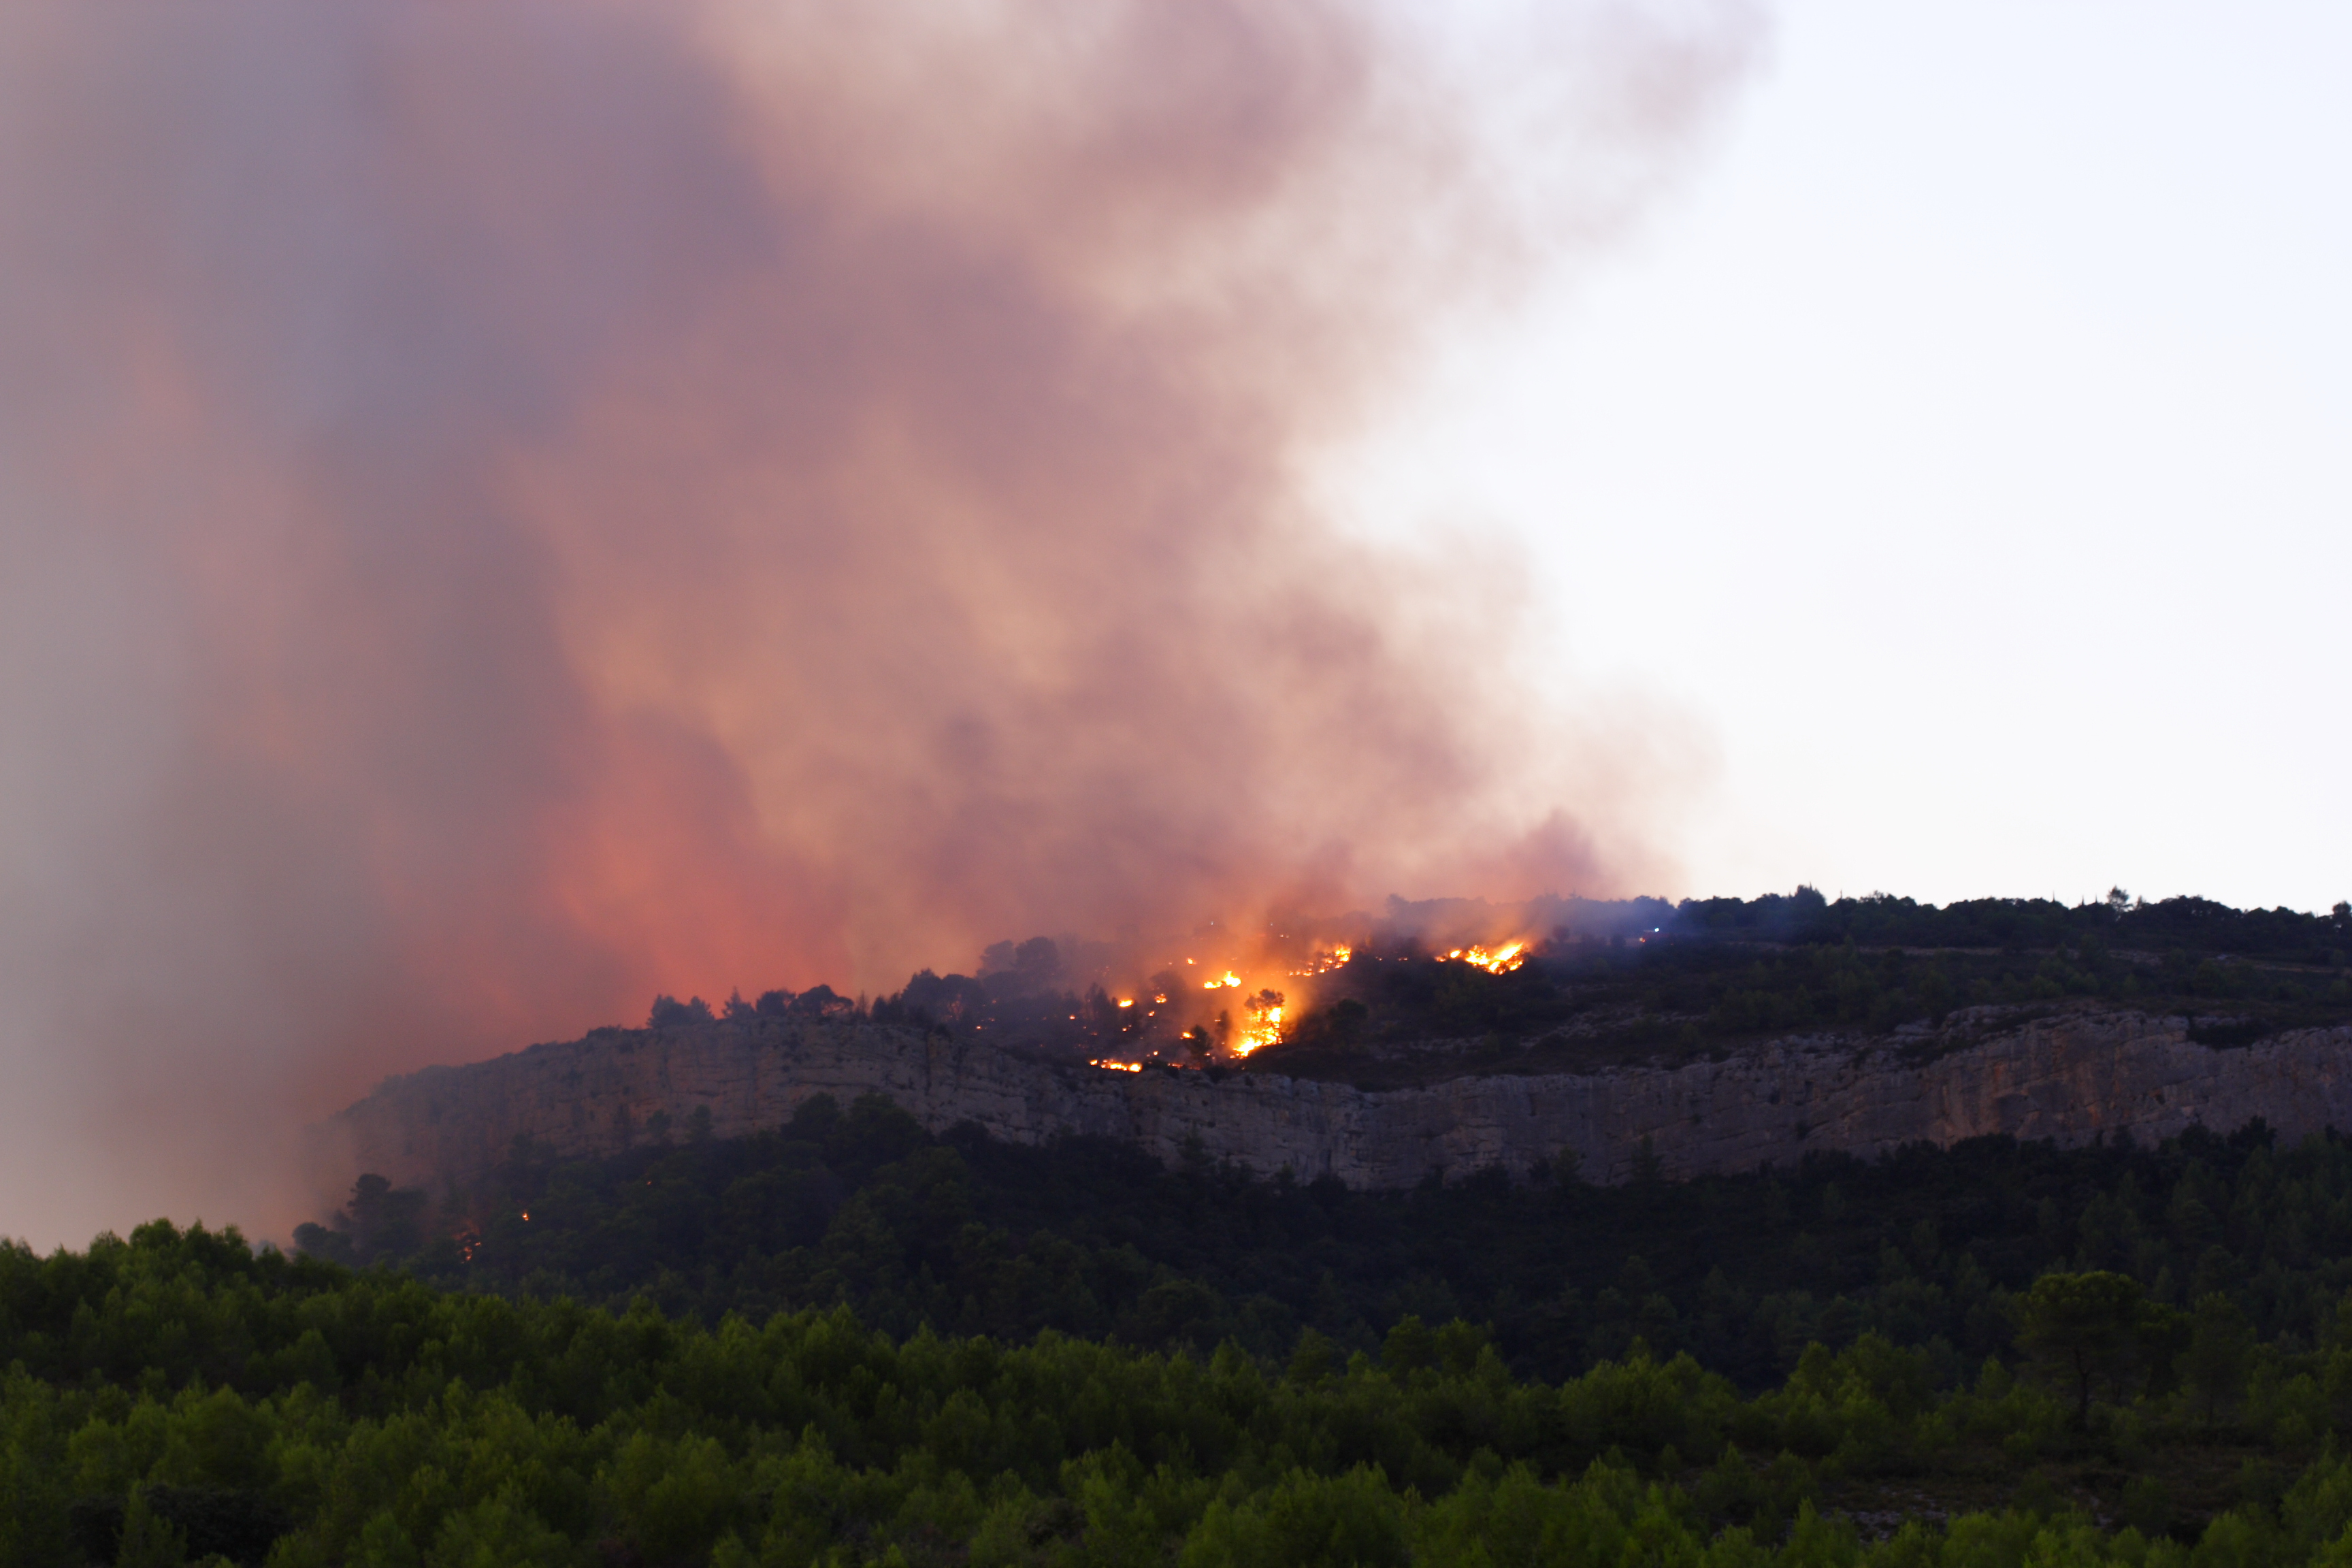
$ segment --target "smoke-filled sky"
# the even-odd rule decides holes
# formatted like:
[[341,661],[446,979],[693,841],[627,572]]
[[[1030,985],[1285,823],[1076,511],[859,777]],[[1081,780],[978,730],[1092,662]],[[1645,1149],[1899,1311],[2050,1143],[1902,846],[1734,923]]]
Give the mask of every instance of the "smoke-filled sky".
[[1737,4],[1540,5],[1438,29],[1354,0],[1106,0],[898,6],[558,0],[321,5],[243,3],[155,10],[28,4],[0,16],[0,1232],[70,1242],[162,1210],[283,1229],[294,1129],[389,1072],[641,1016],[650,994],[815,983],[877,989],[1030,931],[1150,932],[1405,894],[1608,892],[1675,883],[1671,821],[1708,750],[1685,716],[1532,662],[1523,552],[1506,537],[1371,546],[1339,529],[1307,477],[1373,421],[1450,329],[1505,312],[1539,279],[1586,268],[1689,168],[1763,35]]
[[2185,893],[2313,908],[2352,894],[2340,584],[2352,579],[2351,101],[2339,90],[2352,26],[2326,6],[1996,1],[1936,13],[1844,0],[1492,0],[1454,8],[1346,0],[1053,0],[817,7],[790,0],[542,0],[127,9],[30,0],[0,16],[0,1233],[67,1243],[164,1211],[281,1233],[303,1210],[294,1131],[387,1073],[641,1017],[651,995],[816,983],[877,990],[1033,932],[1113,938],[1411,897],[1894,889],[1920,895]]

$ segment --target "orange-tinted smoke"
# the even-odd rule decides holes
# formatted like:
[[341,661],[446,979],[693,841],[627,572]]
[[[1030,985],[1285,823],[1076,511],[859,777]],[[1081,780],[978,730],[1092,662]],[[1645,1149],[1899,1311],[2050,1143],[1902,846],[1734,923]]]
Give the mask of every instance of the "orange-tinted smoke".
[[284,1224],[287,1131],[384,1074],[640,1016],[650,994],[815,983],[875,989],[1027,932],[1150,930],[1404,894],[1601,891],[1654,869],[1643,803],[1661,784],[1653,727],[1520,676],[1507,562],[1385,555],[1348,541],[1307,504],[1302,474],[1360,426],[1444,322],[1633,211],[1742,61],[1752,28],[1736,11],[1555,6],[1487,57],[1341,0],[1077,0],[917,6],[551,0],[313,6],[289,2],[151,10],[31,4],[0,17],[0,973],[7,991],[0,1230],[57,1241],[160,1211]]

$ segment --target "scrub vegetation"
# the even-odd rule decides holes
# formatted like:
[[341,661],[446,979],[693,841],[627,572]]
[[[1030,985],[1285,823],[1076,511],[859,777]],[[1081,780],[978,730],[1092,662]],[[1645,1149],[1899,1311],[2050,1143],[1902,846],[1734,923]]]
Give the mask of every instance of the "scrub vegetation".
[[[1473,1073],[1580,1071],[1619,1063],[1718,1056],[1774,1035],[1805,1034],[1937,1051],[2068,1009],[2124,1009],[2179,1019],[2192,1038],[2221,1048],[2245,1045],[2293,1029],[2352,1022],[2352,903],[2321,914],[2233,908],[2194,897],[2143,902],[2120,892],[2081,906],[2035,900],[1977,900],[1939,907],[1888,895],[1830,900],[1806,888],[1749,900],[1550,900],[1510,910],[1447,901],[1336,921],[1349,956],[1300,986],[1279,1041],[1218,1066],[1390,1088]],[[821,986],[723,1004],[657,998],[647,1024],[653,1029],[765,1018],[858,1018],[1070,1059],[1150,1055],[1193,1065],[1181,1017],[1147,1018],[1150,993],[1184,987],[1173,973],[1156,976],[1135,1008],[1105,991],[1099,952],[1039,937],[989,949],[974,975],[916,973],[899,992],[861,1002]],[[1525,954],[1501,972],[1437,958],[1426,931],[1475,930]]]
[[2076,907],[2042,900],[1980,900],[1937,908],[1884,895],[1829,901],[1806,888],[1794,895],[1654,904],[1654,925],[1642,926],[1631,906],[1591,906],[1586,925],[1563,925],[1535,942],[1528,963],[1505,973],[1431,961],[1409,947],[1368,947],[1319,985],[1318,1005],[1283,1043],[1251,1055],[1245,1068],[1388,1088],[1471,1073],[1578,1071],[1619,1063],[1720,1056],[1751,1041],[1790,1034],[1828,1035],[1932,1053],[2066,1010],[2125,1009],[2181,1019],[2191,1038],[2221,1047],[2247,1045],[2286,1030],[2352,1022],[2352,906],[2320,915],[2234,909],[2191,897],[2142,904],[2124,896]]

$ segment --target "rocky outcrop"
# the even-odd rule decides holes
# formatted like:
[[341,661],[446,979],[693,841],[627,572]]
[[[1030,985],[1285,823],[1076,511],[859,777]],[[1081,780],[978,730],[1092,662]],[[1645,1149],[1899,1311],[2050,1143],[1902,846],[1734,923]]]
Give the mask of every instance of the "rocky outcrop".
[[1945,1145],[1985,1133],[2077,1143],[2118,1131],[2153,1142],[2198,1125],[2226,1131],[2261,1117],[2290,1137],[2330,1126],[2352,1129],[2352,1026],[2291,1032],[2231,1050],[2192,1043],[2179,1020],[2117,1011],[2085,1011],[2013,1025],[1957,1047],[1948,1037],[1784,1038],[1714,1061],[1537,1076],[1475,1076],[1383,1092],[1265,1073],[1124,1072],[1038,1062],[980,1044],[866,1025],[761,1021],[648,1031],[609,1030],[467,1067],[432,1068],[389,1081],[330,1123],[331,1162],[348,1173],[376,1171],[404,1184],[469,1178],[490,1168],[521,1135],[564,1155],[607,1152],[663,1131],[678,1135],[704,1110],[719,1137],[775,1126],[808,1096],[885,1093],[934,1131],[971,1121],[998,1139],[1031,1144],[1070,1134],[1124,1139],[1171,1160],[1191,1146],[1253,1171],[1378,1187],[1410,1186],[1433,1173],[1524,1167],[1572,1148],[1588,1180],[1620,1181],[1631,1175],[1645,1142],[1667,1176],[1747,1170],[1828,1150],[1868,1157],[1921,1141]]

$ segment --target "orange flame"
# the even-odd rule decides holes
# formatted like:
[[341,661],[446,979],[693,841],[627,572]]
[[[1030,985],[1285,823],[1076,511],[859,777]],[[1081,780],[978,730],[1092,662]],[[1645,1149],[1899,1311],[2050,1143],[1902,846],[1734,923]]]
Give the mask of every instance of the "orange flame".
[[1246,1003],[1249,1017],[1234,1037],[1229,1047],[1234,1058],[1244,1058],[1263,1047],[1279,1043],[1286,1013],[1285,997],[1279,993],[1265,989]]
[[1491,949],[1477,944],[1436,955],[1436,962],[1463,962],[1497,974],[1512,972],[1523,965],[1528,943],[1526,940],[1516,940]]

